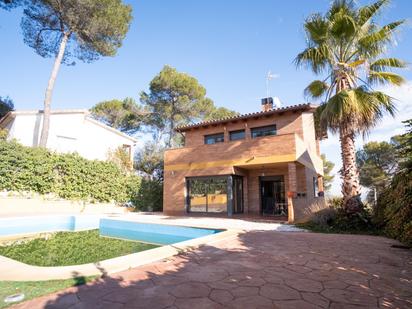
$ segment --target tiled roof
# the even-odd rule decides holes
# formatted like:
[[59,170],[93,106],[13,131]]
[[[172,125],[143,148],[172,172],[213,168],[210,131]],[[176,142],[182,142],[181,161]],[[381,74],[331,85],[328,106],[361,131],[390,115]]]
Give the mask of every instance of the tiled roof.
[[175,130],[179,132],[183,132],[189,130],[193,128],[197,128],[212,125],[227,123],[236,120],[242,120],[256,117],[260,117],[274,114],[281,113],[288,111],[307,110],[314,110],[318,106],[308,103],[304,103],[306,104],[301,104],[284,107],[272,109],[268,111],[262,111],[244,114],[242,114],[235,116],[212,120],[181,126],[177,127]]

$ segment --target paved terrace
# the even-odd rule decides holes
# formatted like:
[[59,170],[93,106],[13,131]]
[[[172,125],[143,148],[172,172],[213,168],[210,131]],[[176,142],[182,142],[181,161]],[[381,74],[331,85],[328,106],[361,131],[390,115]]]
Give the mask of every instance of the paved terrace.
[[[412,250],[396,248],[397,242],[383,237],[347,235],[333,235],[302,232],[283,232],[253,229],[211,245],[205,245],[193,251],[184,253],[164,260],[105,277],[87,285],[70,288],[64,291],[20,304],[14,308],[141,308],[178,308],[182,309],[219,308],[301,308],[305,309],[318,308],[412,308]],[[170,223],[177,223],[173,218]],[[245,226],[250,222],[244,222]]]

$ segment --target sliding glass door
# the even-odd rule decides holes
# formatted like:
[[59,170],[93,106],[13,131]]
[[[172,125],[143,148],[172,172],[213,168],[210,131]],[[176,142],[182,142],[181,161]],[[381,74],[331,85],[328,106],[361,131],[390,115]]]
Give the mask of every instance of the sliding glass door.
[[234,213],[243,213],[243,190],[242,177],[233,175],[227,176],[190,177],[186,179],[187,191],[187,211],[194,213],[227,213],[230,215]]
[[227,212],[227,203],[228,199],[227,190],[227,176],[216,176],[214,177],[205,177],[189,178],[187,179],[189,202],[189,212],[199,212],[222,213]]

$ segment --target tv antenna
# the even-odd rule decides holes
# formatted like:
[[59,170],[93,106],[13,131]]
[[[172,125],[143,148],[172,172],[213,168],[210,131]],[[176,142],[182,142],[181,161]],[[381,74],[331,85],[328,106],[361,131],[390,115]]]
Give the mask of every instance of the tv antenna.
[[280,77],[279,74],[275,74],[271,72],[271,70],[270,69],[267,73],[266,78],[266,97],[268,98],[270,97],[269,82],[274,79]]

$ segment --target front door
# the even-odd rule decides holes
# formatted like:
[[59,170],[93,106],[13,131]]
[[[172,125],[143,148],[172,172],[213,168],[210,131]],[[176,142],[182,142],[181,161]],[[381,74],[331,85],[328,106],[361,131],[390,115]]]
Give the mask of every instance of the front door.
[[284,176],[271,176],[269,177],[260,177],[260,183],[261,205],[261,211],[263,215],[282,216],[287,216],[287,205],[285,197],[285,191]]

